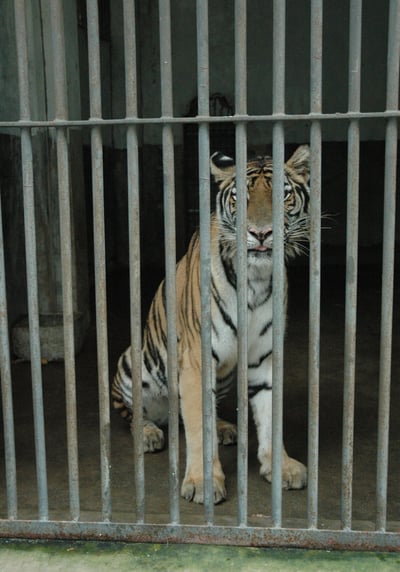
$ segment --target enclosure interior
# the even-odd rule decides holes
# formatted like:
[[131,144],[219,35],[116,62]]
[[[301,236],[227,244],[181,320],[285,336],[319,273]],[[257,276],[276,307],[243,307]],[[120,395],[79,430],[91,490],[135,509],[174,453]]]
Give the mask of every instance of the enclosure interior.
[[[339,529],[341,488],[347,185],[347,121],[331,120],[322,123],[322,211],[331,215],[322,221],[322,274],[320,378],[319,527]],[[360,119],[359,248],[353,512],[354,528],[373,529],[375,516],[378,386],[379,377],[385,121],[378,119]],[[83,520],[99,520],[101,512],[98,393],[94,281],[91,150],[89,126],[69,130],[74,227],[74,259],[76,310],[85,316],[85,342],[76,359],[81,504]],[[130,344],[126,127],[116,125],[103,128],[109,360],[111,381],[119,354]],[[304,256],[289,265],[289,306],[285,346],[284,437],[289,454],[307,464],[307,407],[309,280],[308,257]],[[61,305],[59,216],[56,192],[57,178],[54,132],[45,128],[34,131],[36,206],[38,245],[39,299],[42,314],[59,313]],[[160,125],[139,126],[141,231],[142,320],[164,272],[163,171]],[[10,327],[27,312],[20,144],[19,130],[3,128],[0,134],[0,176]],[[69,518],[64,362],[44,361],[42,366],[49,493],[50,519]],[[30,363],[13,356],[12,370],[20,518],[37,518],[37,495]],[[257,115],[272,113],[272,3],[261,0],[248,1],[248,114]],[[346,112],[348,95],[348,46],[349,2],[324,3],[323,108],[325,113]],[[234,108],[234,66],[233,3],[229,0],[210,0],[210,89],[212,114],[229,116]],[[388,2],[365,1],[363,12],[361,112],[385,110]],[[174,114],[178,117],[196,115],[196,32],[195,3],[173,0],[172,13]],[[123,21],[121,3],[99,2],[103,117],[115,119],[125,116]],[[286,66],[286,113],[309,113],[310,64],[309,1],[287,1]],[[177,251],[181,257],[198,222],[197,126],[187,124],[174,127]],[[160,63],[157,3],[137,3],[138,90],[140,117],[160,117]],[[87,28],[84,2],[77,1],[64,6],[70,119],[89,119]],[[135,515],[132,439],[127,425],[116,413],[111,416],[113,521],[132,522]],[[46,6],[33,2],[29,12],[29,29],[38,32],[30,50],[33,119],[54,118],[54,97],[51,86]],[[0,39],[0,53],[8,53],[8,68],[0,63],[1,121],[18,120],[18,89],[12,0],[4,0],[7,25]],[[168,449],[145,458],[146,516],[147,522],[169,523]],[[400,494],[397,479],[400,469],[399,386],[392,383],[388,507],[389,530],[399,530]],[[249,425],[249,524],[271,525],[271,487],[260,478],[253,421]],[[215,509],[216,524],[236,524],[236,446],[219,447],[227,481],[228,499]],[[284,526],[303,526],[307,515],[307,490],[283,492]],[[248,155],[272,153],[272,122],[255,121],[248,124]],[[220,123],[210,126],[211,150],[235,155],[235,131],[233,123]],[[309,142],[310,122],[286,122],[286,157],[300,144]],[[181,500],[182,523],[203,523],[203,507]],[[399,379],[400,331],[394,319],[392,380]],[[4,459],[1,453],[0,518],[7,516]],[[225,418],[235,421],[236,404],[234,392],[220,408]],[[185,467],[184,428],[180,428],[180,471]],[[395,279],[394,316],[399,316],[399,286]]]

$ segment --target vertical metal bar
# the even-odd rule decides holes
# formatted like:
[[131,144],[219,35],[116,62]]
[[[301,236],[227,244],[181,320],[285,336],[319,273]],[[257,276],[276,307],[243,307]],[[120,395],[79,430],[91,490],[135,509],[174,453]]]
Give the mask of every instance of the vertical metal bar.
[[[273,378],[272,399],[273,403],[272,426],[272,518],[274,527],[281,527],[282,521],[282,454],[283,440],[282,431],[283,409],[283,346],[285,322],[284,317],[285,275],[284,252],[284,207],[282,199],[282,190],[284,186],[284,128],[283,123],[278,121],[273,125],[273,159],[274,163],[273,180],[273,343]],[[284,113],[285,107],[285,33],[286,1],[274,0],[273,9],[273,114]]]
[[[140,202],[139,179],[138,136],[136,125],[130,125],[127,130],[128,203],[129,237],[130,299],[131,337],[131,365],[133,414],[135,491],[136,513],[136,521],[140,523],[144,522],[145,510],[145,494],[143,434],[142,385],[142,366],[141,349],[142,345],[141,332],[141,299],[140,236]],[[124,20],[125,87],[126,95],[126,117],[137,117],[138,112],[137,97],[136,28],[135,4],[134,0],[124,0],[123,8]]]
[[[103,520],[108,521],[111,517],[111,482],[110,475],[111,457],[110,432],[109,379],[108,355],[107,320],[105,236],[104,209],[103,153],[101,128],[96,126],[91,129],[91,146],[93,202],[94,244],[97,345],[100,425],[100,451],[101,473],[102,507]],[[90,102],[90,112],[91,118],[100,118],[102,113],[101,104],[100,42],[99,37],[98,7],[97,0],[87,0],[88,44],[89,72]]]
[[[31,131],[24,127],[21,131],[21,144],[24,214],[28,304],[30,349],[34,421],[39,520],[48,520],[48,498],[44,416],[39,325],[39,314],[36,243],[35,214],[33,176],[33,159]],[[30,120],[30,112],[27,38],[25,4],[24,0],[16,0],[15,5],[15,19],[17,43],[17,51],[19,84],[20,120]]]
[[[202,392],[203,416],[203,455],[204,477],[204,500],[205,520],[208,524],[212,524],[214,519],[213,467],[212,461],[215,449],[218,445],[214,436],[216,419],[213,371],[212,370],[211,335],[211,265],[210,242],[210,174],[209,160],[210,152],[209,127],[207,123],[200,123],[198,135],[199,151],[199,196],[200,218],[200,249],[201,315]],[[209,76],[208,29],[208,1],[197,0],[197,50],[198,114],[202,116],[209,116]]]
[[[80,514],[77,421],[75,363],[73,290],[72,281],[72,240],[71,221],[69,155],[67,133],[66,128],[57,128],[56,135],[60,223],[60,241],[63,305],[64,341],[65,384],[69,485],[71,519],[78,521]],[[68,119],[66,70],[65,63],[65,46],[63,20],[63,10],[61,2],[58,0],[51,3],[52,40],[53,52],[55,106],[57,119]]]
[[[357,120],[352,120],[349,125],[348,136],[347,226],[346,239],[346,290],[345,323],[344,374],[343,419],[342,472],[341,509],[342,528],[351,529],[352,511],[353,448],[354,438],[354,408],[355,386],[356,336],[357,308],[358,241],[359,183],[359,149],[360,143],[359,124]],[[349,49],[349,111],[359,111],[360,107],[361,34],[362,0],[352,0],[350,4]]]
[[[309,386],[308,411],[308,526],[316,529],[318,521],[318,469],[319,429],[319,378],[320,356],[319,352],[320,342],[320,312],[321,256],[320,233],[321,207],[321,125],[319,121],[313,121],[311,125],[310,139],[311,147],[310,216],[310,255],[309,280],[310,284],[309,297]],[[311,57],[310,108],[311,113],[322,113],[322,48],[323,26],[323,0],[313,0],[311,4]]]
[[[172,522],[179,522],[179,452],[178,448],[179,418],[179,401],[177,355],[177,331],[176,318],[177,314],[176,291],[176,255],[175,198],[174,147],[174,142],[172,126],[164,123],[162,131],[163,160],[164,196],[165,247],[166,278],[165,276],[167,321],[168,383],[169,407],[169,467],[170,517]],[[162,113],[163,117],[172,117],[173,113],[171,33],[170,8],[170,0],[159,0],[160,52]]]
[[[393,305],[393,291],[394,269],[396,200],[397,151],[398,139],[398,123],[396,119],[389,119],[386,126],[385,149],[384,215],[383,228],[382,298],[381,303],[380,373],[379,378],[378,442],[377,449],[377,469],[376,518],[376,529],[382,531],[386,530],[389,435],[390,392],[391,376]],[[387,110],[398,109],[399,85],[400,29],[400,1],[392,0],[390,4],[389,17],[387,70],[387,85],[386,106]]]
[[2,404],[4,436],[6,479],[6,486],[8,517],[11,521],[17,518],[17,494],[16,465],[14,423],[13,407],[12,386],[9,339],[6,284],[3,231],[1,200],[0,201],[0,372]]
[[[238,306],[237,310],[238,332],[238,354],[237,377],[238,411],[237,419],[238,433],[237,469],[238,473],[238,526],[247,526],[248,510],[248,385],[247,375],[248,363],[248,347],[247,270],[247,189],[246,178],[247,156],[247,127],[245,123],[236,123],[236,176],[237,198],[237,294]],[[247,115],[247,36],[247,20],[246,15],[247,9],[246,2],[236,0],[235,5],[235,114]]]

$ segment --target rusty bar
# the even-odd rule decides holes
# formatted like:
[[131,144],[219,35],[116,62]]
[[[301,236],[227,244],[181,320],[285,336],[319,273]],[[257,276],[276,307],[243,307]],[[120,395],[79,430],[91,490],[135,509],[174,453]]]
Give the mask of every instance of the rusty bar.
[[[247,273],[247,188],[246,177],[247,155],[247,127],[245,123],[237,123],[235,132],[236,138],[236,186],[238,190],[237,195],[237,294],[238,306],[237,310],[238,350],[237,381],[238,408],[237,417],[238,434],[237,465],[238,478],[237,482],[238,504],[238,525],[246,527],[248,516],[248,395],[248,382],[247,378],[248,360],[248,346]],[[246,1],[236,0],[235,5],[235,114],[247,114],[247,53],[246,49],[247,37]]]
[[[384,213],[383,233],[382,289],[379,390],[378,429],[377,462],[376,523],[377,530],[384,531],[386,527],[387,509],[387,491],[389,452],[389,427],[391,372],[392,346],[393,300],[395,236],[397,159],[398,133],[398,125],[396,120],[389,119],[386,126],[385,147]],[[387,86],[386,105],[387,109],[398,109],[399,87],[400,31],[400,4],[398,0],[392,0],[390,4],[389,15],[387,69]]]
[[[38,507],[40,520],[48,520],[48,498],[46,456],[44,416],[39,323],[39,311],[37,269],[36,234],[34,192],[32,138],[30,128],[22,128],[21,133],[21,150],[25,238],[29,328],[30,352],[32,379],[36,465],[38,496]],[[25,4],[24,0],[16,0],[15,5],[15,17],[19,86],[20,119],[29,119],[31,114],[30,106],[27,39]]]
[[[204,499],[205,519],[208,524],[212,524],[214,519],[213,468],[212,458],[217,452],[218,443],[215,432],[216,420],[215,385],[215,372],[213,368],[211,346],[211,265],[210,242],[210,169],[209,163],[210,149],[209,128],[207,122],[199,125],[198,139],[199,151],[199,201],[200,223],[200,258],[201,312],[202,393],[203,415],[203,454],[204,476]],[[208,16],[208,1],[197,0],[197,74],[198,96],[198,114],[204,117],[209,116],[209,87]]]
[[65,522],[55,521],[46,522],[17,520],[19,521],[0,521],[0,537],[43,539],[43,538],[54,539],[109,541],[139,542],[171,544],[175,543],[220,544],[241,546],[319,549],[323,550],[374,551],[398,552],[400,548],[400,535],[396,533],[382,533],[374,531],[348,531],[329,529],[320,529],[244,527],[176,525],[161,525],[151,524],[135,525],[124,523]]
[[[353,469],[355,376],[357,305],[358,244],[359,183],[359,162],[360,140],[359,124],[357,120],[352,120],[349,125],[348,136],[347,192],[346,269],[345,339],[344,352],[343,428],[342,463],[341,507],[341,520],[343,529],[350,529],[352,518],[352,491]],[[350,4],[349,49],[349,99],[348,106],[351,111],[358,111],[360,107],[361,34],[362,2],[358,0],[353,0]]]
[[[64,346],[65,381],[67,437],[70,508],[71,518],[76,521],[80,515],[78,448],[75,363],[75,361],[72,262],[72,240],[70,199],[69,158],[69,152],[66,128],[58,128],[56,132],[58,183],[60,220],[60,237],[62,287],[63,301]],[[63,119],[68,119],[67,91],[63,18],[62,3],[58,0],[51,3],[51,12],[52,32],[54,88],[56,117]]]
[[[321,127],[320,121],[313,121],[311,125],[310,138],[310,152],[311,156],[310,165],[311,176],[310,183],[310,255],[309,278],[310,287],[309,292],[309,366],[308,381],[309,385],[308,410],[308,502],[307,510],[309,528],[316,528],[318,524],[318,467],[319,445],[319,385],[320,363],[320,310],[321,288],[321,247],[320,236],[321,202]],[[322,112],[322,48],[323,26],[323,0],[313,0],[311,4],[311,59],[310,112]]]
[[[109,521],[111,517],[111,481],[110,472],[111,460],[110,427],[109,380],[107,326],[106,275],[104,205],[103,156],[102,134],[100,127],[96,126],[91,129],[91,153],[92,175],[93,213],[95,276],[96,320],[97,342],[97,353],[100,421],[99,419],[102,508],[102,516],[104,521]],[[90,102],[90,117],[101,117],[101,85],[99,29],[97,0],[87,0],[88,44]]]
[[[127,129],[127,154],[128,188],[129,252],[130,290],[131,359],[131,377],[137,383],[132,383],[133,423],[133,447],[135,488],[136,522],[140,523],[144,522],[145,512],[145,487],[143,433],[142,385],[139,381],[142,377],[142,366],[141,349],[142,345],[141,302],[140,224],[140,205],[138,141],[137,125],[130,125]],[[136,45],[136,23],[135,4],[134,0],[124,0],[123,6],[124,24],[125,85],[126,97],[126,117],[137,117],[137,68]]]
[[[285,322],[284,317],[285,291],[284,238],[283,232],[284,226],[284,211],[282,197],[282,190],[284,186],[284,125],[280,121],[273,124],[273,158],[274,162],[273,181],[273,355],[272,422],[272,515],[274,526],[280,528],[282,523],[282,455],[283,437],[282,433],[283,407],[283,360],[284,350],[283,346]],[[284,113],[285,107],[285,32],[286,2],[274,0],[273,7],[273,113]]]
[[6,282],[4,252],[3,227],[2,206],[0,201],[0,374],[2,405],[4,438],[4,448],[6,487],[7,507],[8,519],[13,520],[17,518],[18,509],[16,467],[15,440],[13,407],[12,384],[10,353]]
[[[164,123],[162,132],[163,164],[165,240],[165,257],[166,275],[165,279],[166,295],[167,329],[167,344],[168,360],[167,367],[168,375],[169,419],[169,481],[170,515],[171,521],[179,522],[179,400],[177,354],[177,330],[176,319],[177,313],[176,290],[176,228],[175,203],[174,140],[172,126]],[[160,56],[161,78],[161,98],[162,116],[167,117],[173,116],[172,67],[170,0],[159,0]]]

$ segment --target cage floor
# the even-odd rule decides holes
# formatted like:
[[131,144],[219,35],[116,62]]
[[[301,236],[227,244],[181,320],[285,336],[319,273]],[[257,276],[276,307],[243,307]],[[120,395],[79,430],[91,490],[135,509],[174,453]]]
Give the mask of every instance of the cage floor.
[[[380,323],[380,267],[364,266],[359,273],[358,318],[356,376],[353,508],[353,528],[360,529],[374,529],[375,509]],[[319,528],[340,528],[344,321],[345,294],[343,267],[329,267],[323,271],[322,288],[321,327],[319,491]],[[290,271],[289,309],[285,353],[284,433],[286,447],[290,455],[307,464],[307,407],[308,311],[307,269],[298,266]],[[95,326],[93,324],[83,350],[76,358],[81,507],[82,520],[101,521],[101,505],[98,402]],[[50,519],[69,519],[64,370],[64,363],[50,363],[42,367],[45,418]],[[37,502],[30,364],[26,362],[13,363],[13,394],[14,402],[19,518],[37,519]],[[113,411],[111,415],[112,479],[113,522],[135,522],[135,501],[132,440],[126,423]],[[400,467],[400,419],[397,414],[400,404],[400,387],[397,382],[400,372],[400,330],[397,319],[394,323],[388,502],[389,530],[400,530],[400,490],[398,486]],[[145,456],[146,523],[169,523],[168,466],[168,448],[161,452]],[[109,354],[111,379],[119,353],[129,344],[129,321],[127,301],[128,277],[123,273],[109,279]],[[271,525],[271,486],[260,478],[256,452],[257,445],[254,428],[250,422],[249,435],[248,524],[262,526]],[[220,454],[226,477],[228,497],[224,503],[215,507],[215,524],[237,525],[236,460],[236,446],[220,446]],[[307,514],[307,491],[283,491],[283,525],[288,526],[305,526]],[[204,523],[204,507],[180,499],[181,523]],[[0,517],[7,519],[3,439],[1,439],[0,494]],[[234,394],[222,406],[222,416],[234,422],[236,403]],[[185,454],[184,433],[181,426],[180,437],[180,470],[183,475]],[[399,315],[399,290],[395,290],[395,316]]]

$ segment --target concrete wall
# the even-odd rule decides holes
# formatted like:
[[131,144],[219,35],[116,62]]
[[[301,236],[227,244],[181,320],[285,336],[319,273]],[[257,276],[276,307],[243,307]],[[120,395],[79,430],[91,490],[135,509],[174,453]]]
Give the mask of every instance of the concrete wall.
[[[272,1],[249,0],[247,22],[248,37],[247,50],[248,74],[247,89],[249,114],[270,114],[272,110]],[[361,122],[361,205],[360,244],[367,249],[381,242],[382,230],[383,158],[384,122],[379,119]],[[323,112],[346,112],[348,97],[348,54],[349,0],[324,3]],[[381,111],[385,108],[388,1],[365,0],[363,10],[361,111]],[[291,113],[308,113],[310,96],[310,2],[306,0],[287,0],[286,82],[286,112]],[[347,157],[346,145],[348,125],[344,122],[326,121],[323,125],[323,209],[335,215],[332,229],[323,234],[328,245],[343,247],[345,240]],[[196,32],[196,5],[186,0],[173,0],[171,4],[173,88],[174,113],[178,116],[187,115],[191,102],[197,93]],[[156,117],[161,114],[158,2],[137,2],[139,77],[139,96],[141,116]],[[151,232],[145,242],[152,259],[162,264],[163,253],[159,247],[163,234],[162,210],[161,129],[157,126],[147,126],[141,130],[142,154],[142,201],[145,213],[151,212],[151,217],[145,216],[142,227],[151,226]],[[234,3],[230,0],[209,0],[210,93],[220,92],[234,105]],[[175,130],[175,142],[178,227],[182,233],[177,245],[184,247],[191,230],[188,226],[188,210],[197,191],[187,177],[185,158],[191,151],[184,147],[184,129],[178,126]],[[124,117],[122,13],[120,5],[113,3],[111,15],[112,109],[113,117]],[[249,154],[271,152],[272,126],[269,122],[248,126]],[[288,144],[309,142],[309,122],[287,123],[286,138]],[[117,183],[114,187],[119,205],[125,205],[123,195],[126,185],[123,170],[117,174]],[[126,236],[118,243],[116,259],[122,264],[126,263]],[[122,129],[114,129],[114,147],[124,149],[126,140]],[[232,140],[227,140],[225,150],[232,147]]]
[[[53,131],[35,130],[33,134],[40,293],[42,312],[58,311],[61,303],[60,247],[57,187],[56,153]],[[10,291],[19,293],[9,298],[11,319],[26,311],[24,245],[19,130],[3,130],[0,134],[0,179],[6,249],[7,278]],[[109,271],[126,266],[128,258],[126,134],[123,126],[103,130],[106,213],[107,261]],[[76,308],[87,308],[88,292],[87,269],[92,263],[92,245],[86,245],[91,216],[90,131],[70,129],[71,183],[74,218],[74,263]],[[139,129],[140,150],[143,260],[163,269],[162,136],[160,126],[147,126]],[[269,114],[272,110],[272,0],[248,0],[247,86],[249,114]],[[380,245],[382,230],[383,158],[384,121],[362,121],[360,243],[369,252]],[[348,50],[349,0],[324,2],[323,111],[328,112],[346,111],[348,94]],[[48,0],[27,1],[32,118],[54,118],[54,81],[52,65],[51,29]],[[363,0],[362,105],[362,111],[384,110],[385,101],[388,1]],[[324,233],[326,244],[344,249],[345,237],[347,156],[346,151],[347,126],[344,122],[328,121],[323,123],[323,209],[336,215],[332,230]],[[309,109],[310,56],[310,2],[306,0],[287,0],[286,83],[286,112],[307,113]],[[196,16],[194,0],[172,0],[173,88],[174,113],[178,116],[186,115],[197,93]],[[125,117],[124,57],[122,2],[100,2],[103,114],[107,118]],[[140,114],[145,117],[158,117],[161,112],[158,2],[137,0],[138,81]],[[87,119],[89,115],[87,44],[84,1],[64,1],[69,117]],[[230,0],[209,0],[210,93],[221,92],[234,108],[234,3]],[[195,135],[189,136],[181,125],[175,128],[176,203],[178,255],[182,254],[194,223],[190,213],[197,200],[196,174],[191,178],[196,156]],[[0,120],[17,120],[19,112],[13,0],[3,0],[0,42]],[[271,123],[249,124],[248,132],[249,154],[271,152]],[[287,123],[286,138],[289,147],[309,141],[309,123]],[[232,150],[232,129],[225,137],[213,136],[221,151]]]
[[[248,78],[247,85],[249,114],[268,114],[272,112],[272,1],[250,0],[248,4],[248,41],[247,46]],[[328,2],[324,4],[323,107],[324,112],[346,111],[348,92],[348,51],[349,1],[342,0],[338,2]],[[286,112],[291,113],[305,113],[309,112],[310,54],[310,2],[306,0],[287,0],[286,82]],[[363,4],[362,101],[362,111],[382,110],[385,104],[388,1],[366,0]],[[179,116],[187,113],[190,101],[197,95],[196,34],[196,3],[185,0],[173,0],[172,5],[173,74],[174,78],[174,113]],[[210,0],[209,6],[210,91],[223,93],[234,104],[234,3],[230,0]],[[156,2],[138,2],[139,39],[140,43],[142,114],[146,116],[160,116],[160,72],[158,6]],[[249,132],[252,145],[264,145],[272,140],[270,125],[252,125]],[[328,122],[324,132],[325,140],[345,140],[346,132],[340,123]],[[297,124],[288,128],[287,139],[291,142],[301,142],[308,139],[308,126]],[[382,130],[376,122],[368,122],[363,132],[363,139],[382,139]],[[113,51],[112,60],[119,59],[118,51],[121,47],[114,35],[112,47]],[[156,128],[152,132],[149,128],[147,136],[149,142],[159,140],[159,133]],[[118,8],[116,3],[113,8],[117,18]]]
[[[39,306],[41,314],[58,313],[62,311],[62,299],[57,164],[55,134],[54,130],[34,129],[32,135],[34,170],[35,214],[36,220]],[[27,311],[25,269],[23,203],[19,129],[3,129],[0,138],[1,169],[0,178],[7,279],[8,288],[13,295],[9,296],[9,312],[10,324]],[[28,45],[30,106],[32,120],[54,119],[54,94],[53,55],[49,3],[44,0],[35,0],[26,3],[26,20]],[[69,130],[71,200],[73,215],[73,282],[75,311],[88,314],[88,299],[86,221],[83,187],[83,167],[81,133],[75,130]],[[2,5],[2,17],[4,25],[4,34],[0,34],[0,120],[19,120],[18,79],[13,0],[3,0]],[[80,81],[78,60],[77,21],[76,5],[75,1],[64,4],[64,24],[67,41],[67,77],[69,114],[71,118],[80,118]]]

